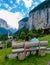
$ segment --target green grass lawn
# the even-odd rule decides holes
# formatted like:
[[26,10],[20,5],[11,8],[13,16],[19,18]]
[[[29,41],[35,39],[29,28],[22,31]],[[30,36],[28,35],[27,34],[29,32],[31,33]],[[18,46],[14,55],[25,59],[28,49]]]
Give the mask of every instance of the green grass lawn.
[[46,47],[50,47],[50,35],[45,35],[47,36],[41,37],[38,39],[41,41],[48,41],[48,46]]
[[[17,58],[13,59],[5,59],[5,57],[6,53],[9,54],[10,54],[12,49],[10,48],[6,49],[4,49],[0,50],[0,65],[47,65],[48,61],[50,61],[50,54],[46,54],[46,55],[42,57],[35,55],[31,55],[24,60],[23,61],[19,61]],[[47,36],[39,38],[39,40],[47,40],[49,43],[48,42],[48,47],[50,47],[50,39],[50,35]],[[8,52],[6,52],[6,51],[7,51]]]

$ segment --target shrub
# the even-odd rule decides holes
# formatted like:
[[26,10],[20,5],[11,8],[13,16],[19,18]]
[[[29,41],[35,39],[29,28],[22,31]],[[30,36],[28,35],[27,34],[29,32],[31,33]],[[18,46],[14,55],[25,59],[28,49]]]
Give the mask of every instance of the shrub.
[[1,44],[6,44],[5,40],[4,42],[3,40]]
[[12,46],[12,42],[10,41],[11,40],[7,41],[7,48],[11,47]]
[[24,39],[25,35],[25,34],[24,30],[22,33],[21,31],[20,38],[20,39]]
[[8,58],[7,54],[6,56],[5,54],[5,60],[9,59]]
[[7,40],[8,39],[8,35],[4,34],[0,36],[0,40],[3,41]]

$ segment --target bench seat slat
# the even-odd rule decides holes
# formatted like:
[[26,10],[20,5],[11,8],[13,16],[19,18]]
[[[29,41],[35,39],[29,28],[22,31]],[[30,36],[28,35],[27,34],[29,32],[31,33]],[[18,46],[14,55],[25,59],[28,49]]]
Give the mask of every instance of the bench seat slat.
[[[20,53],[26,51],[26,52],[30,51],[34,51],[39,50],[39,47],[35,47],[35,48],[23,49],[25,48],[18,49],[14,49],[13,48],[12,53]],[[46,50],[46,47],[40,47],[40,50]]]
[[[25,51],[34,51],[39,50],[39,47],[34,47],[36,48],[25,49]],[[46,47],[40,47],[40,50],[46,50]]]
[[14,49],[13,48],[12,53],[15,53],[24,52],[24,48],[20,48],[22,49]]

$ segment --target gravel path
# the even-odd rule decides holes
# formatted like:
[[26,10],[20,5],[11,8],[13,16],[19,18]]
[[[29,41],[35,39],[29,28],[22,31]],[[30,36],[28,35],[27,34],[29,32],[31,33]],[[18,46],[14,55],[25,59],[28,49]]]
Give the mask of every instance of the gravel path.
[[12,40],[12,45],[15,45],[16,43],[16,41],[14,40]]

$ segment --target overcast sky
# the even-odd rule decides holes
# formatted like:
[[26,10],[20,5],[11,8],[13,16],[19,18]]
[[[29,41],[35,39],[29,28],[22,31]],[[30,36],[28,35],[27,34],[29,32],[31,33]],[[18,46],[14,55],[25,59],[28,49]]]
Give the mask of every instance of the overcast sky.
[[1,18],[7,21],[7,22],[10,26],[11,27],[19,29],[18,28],[18,21],[22,19],[24,17],[28,16],[29,12],[35,7],[42,2],[46,0],[0,0],[0,18]]

